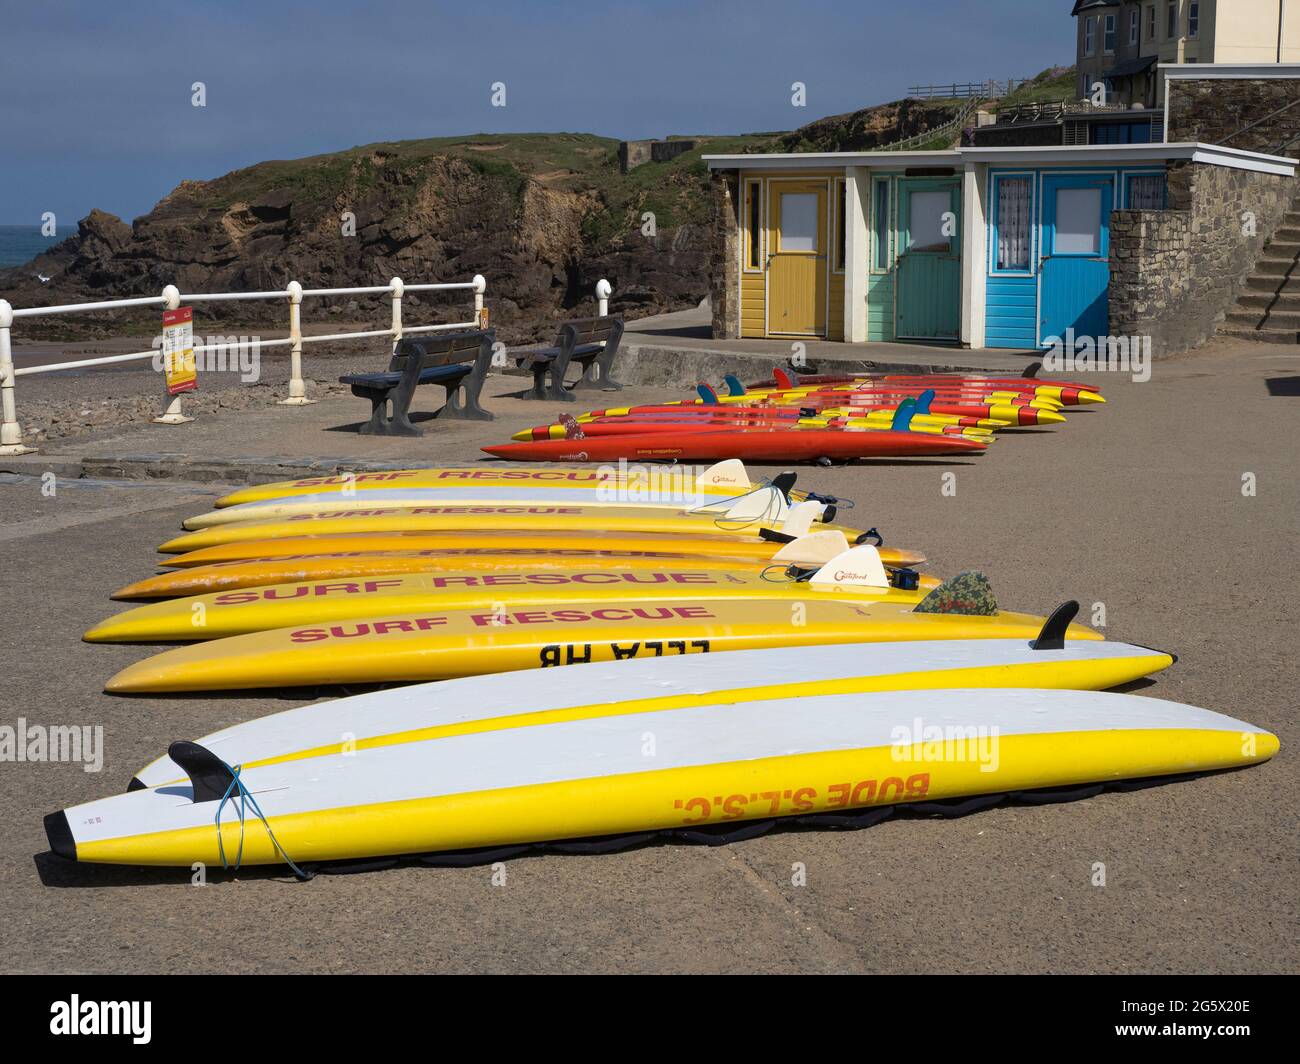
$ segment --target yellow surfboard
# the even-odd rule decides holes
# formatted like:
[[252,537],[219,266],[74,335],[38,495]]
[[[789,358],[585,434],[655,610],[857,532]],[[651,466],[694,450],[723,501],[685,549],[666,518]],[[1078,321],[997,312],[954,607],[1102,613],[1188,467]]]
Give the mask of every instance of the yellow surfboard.
[[[389,532],[497,532],[516,531],[581,533],[595,531],[641,534],[650,533],[684,536],[757,538],[759,528],[772,527],[757,520],[738,520],[722,515],[616,507],[545,505],[441,505],[409,508],[379,508],[363,510],[321,511],[280,520],[232,523],[190,532],[164,542],[158,549],[164,553],[185,553],[224,544],[282,539],[286,537]],[[837,524],[818,523],[816,528],[842,531],[851,541],[862,531]],[[782,527],[797,535],[809,529],[810,521],[798,527],[786,523]],[[817,508],[813,502],[801,505]]]
[[903,590],[892,588],[872,546],[850,549],[805,582],[784,575],[782,565],[769,572],[737,572],[679,563],[644,569],[587,566],[540,571],[517,567],[488,571],[465,570],[338,580],[319,580],[205,594],[137,607],[106,619],[84,634],[87,642],[183,642],[214,639],[277,628],[358,620],[391,614],[447,610],[509,610],[546,605],[648,602],[670,599],[680,602],[726,600],[807,602],[825,600],[918,604],[930,589]]
[[[355,530],[352,534],[304,534],[306,529],[299,528],[297,534],[274,539],[229,543],[190,551],[161,560],[160,565],[169,568],[187,568],[225,562],[353,552],[364,553],[483,549],[496,553],[501,551],[569,549],[670,552],[742,559],[758,562],[770,561],[781,544],[752,535],[673,535],[661,533],[573,532],[551,531],[429,531],[385,532]],[[925,563],[923,553],[881,546],[881,559],[888,566],[911,567]]]
[[[125,694],[431,680],[593,662],[771,647],[923,640],[1036,638],[1044,625],[1043,617],[1007,612],[976,616],[914,612],[911,606],[893,601],[853,603],[823,600],[810,594],[807,601],[695,601],[668,598],[654,603],[612,601],[582,605],[474,610],[442,610],[337,623],[310,624],[203,642],[166,651],[123,669],[105,684],[108,692]],[[1071,623],[1065,635],[1071,639],[1102,639],[1094,630]]]
[[[717,571],[756,573],[774,562],[772,558],[718,557],[666,550],[648,551],[552,547],[548,549],[470,547],[379,553],[353,552],[227,562],[171,570],[127,585],[109,597],[120,600],[163,599],[278,584],[340,579],[345,577],[382,578],[399,574],[505,570],[523,567],[533,571],[570,569],[580,565],[637,571],[680,565],[705,567]],[[938,578],[918,573],[919,587],[928,590],[939,585]]]
[[580,492],[620,486],[634,486],[671,493],[689,489],[719,495],[739,495],[764,486],[751,481],[741,461],[732,460],[705,467],[628,465],[527,468],[481,464],[467,467],[419,468],[340,474],[258,485],[240,489],[217,500],[215,506],[222,507],[329,492],[363,492],[376,489],[534,490],[547,494],[563,494],[566,490]]

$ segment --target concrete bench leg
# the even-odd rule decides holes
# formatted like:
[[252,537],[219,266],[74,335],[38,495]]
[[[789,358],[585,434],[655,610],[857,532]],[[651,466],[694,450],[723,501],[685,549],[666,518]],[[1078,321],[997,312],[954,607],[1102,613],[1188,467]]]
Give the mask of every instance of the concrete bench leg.
[[446,403],[437,416],[441,419],[474,420],[493,420],[493,415],[481,407],[478,399],[483,380],[474,380],[472,376],[468,376],[453,384],[446,384]]
[[[379,392],[369,390],[361,392],[354,389],[354,394],[371,399],[372,405],[372,413],[368,422],[358,428],[359,434],[390,436],[422,436],[422,431],[411,423],[408,417],[408,409],[393,396],[396,390]],[[388,417],[387,408],[391,396],[394,406],[392,416]]]
[[583,375],[574,386],[575,390],[582,389],[586,390],[591,389],[610,391],[621,390],[624,385],[612,379],[610,372],[613,359],[618,351],[614,350],[601,353],[583,362]]

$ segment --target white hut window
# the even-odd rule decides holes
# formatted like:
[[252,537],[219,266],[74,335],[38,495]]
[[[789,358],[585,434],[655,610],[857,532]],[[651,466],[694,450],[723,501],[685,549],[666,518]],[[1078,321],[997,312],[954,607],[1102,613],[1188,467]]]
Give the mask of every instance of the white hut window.
[[1166,180],[1163,174],[1135,175],[1128,178],[1128,208],[1138,210],[1164,210],[1166,206]]
[[997,213],[997,270],[1029,270],[1030,259],[1031,215],[1031,180],[1027,177],[1007,177],[998,180]]

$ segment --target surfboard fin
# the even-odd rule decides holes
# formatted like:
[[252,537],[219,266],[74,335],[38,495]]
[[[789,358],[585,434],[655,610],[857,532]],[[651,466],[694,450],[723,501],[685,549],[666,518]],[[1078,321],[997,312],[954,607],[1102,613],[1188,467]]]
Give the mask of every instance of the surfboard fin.
[[1032,650],[1060,650],[1064,649],[1066,631],[1081,607],[1077,601],[1069,600],[1058,606],[1047,618],[1038,636],[1031,644]]
[[211,801],[220,801],[231,789],[234,777],[229,767],[216,755],[204,747],[190,741],[176,741],[168,747],[168,756],[189,776],[193,789],[193,800],[196,804]]
[[706,405],[718,405],[718,396],[716,390],[704,381],[697,384],[697,393],[702,401]]
[[724,379],[730,396],[742,396],[746,394],[746,388],[735,374],[725,374]]
[[780,491],[785,497],[788,503],[790,500],[790,493],[797,479],[797,473],[793,471],[786,471],[773,478],[771,483],[773,487]]
[[1042,361],[1040,360],[1031,364],[1024,372],[1022,376],[1029,379],[1035,379],[1042,368]]
[[917,409],[915,400],[909,398],[902,401],[896,411],[891,423],[891,431],[904,432],[909,431],[911,420]]
[[567,413],[561,413],[558,418],[565,431],[565,439],[586,439],[585,434],[580,425],[572,415]]
[[778,366],[773,369],[773,379],[778,389],[787,390],[796,387],[796,380],[782,367]]
[[992,616],[998,614],[998,608],[990,583],[985,575],[978,571],[965,571],[951,578],[929,593],[913,610],[918,613],[941,613],[974,616]]
[[916,401],[915,411],[919,414],[928,415],[931,411],[931,405],[936,396],[935,389],[927,389],[920,394]]

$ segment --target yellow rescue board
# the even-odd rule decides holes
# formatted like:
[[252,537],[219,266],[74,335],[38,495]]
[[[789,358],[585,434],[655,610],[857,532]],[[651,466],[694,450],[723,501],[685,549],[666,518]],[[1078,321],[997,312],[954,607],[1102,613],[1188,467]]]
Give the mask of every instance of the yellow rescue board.
[[[755,573],[770,564],[770,555],[765,559],[714,557],[683,552],[556,548],[548,549],[478,548],[374,553],[355,552],[227,562],[171,570],[125,586],[110,597],[122,600],[170,598],[313,580],[333,580],[346,577],[381,578],[397,574],[454,572],[458,570],[495,571],[524,566],[531,570],[571,569],[576,565],[597,565],[605,568],[636,571],[660,568],[666,565],[694,565],[722,571]],[[919,588],[929,591],[940,584],[939,578],[918,573]]]
[[[675,536],[722,536],[757,537],[760,529],[773,527],[760,521],[731,518],[718,514],[693,514],[686,511],[614,506],[444,506],[384,507],[367,510],[322,510],[277,521],[244,521],[187,532],[164,543],[157,549],[166,554],[179,554],[227,543],[240,543],[291,536],[327,536],[357,532],[651,532]],[[862,534],[860,529],[818,522],[816,530],[838,530],[851,540]]]
[[[330,491],[416,488],[536,488],[548,491],[572,488],[589,490],[620,485],[657,486],[676,484],[694,487],[700,482],[691,470],[684,467],[550,467],[543,469],[525,469],[482,465],[473,467],[422,468],[338,475],[264,484],[241,489],[217,500],[214,506],[221,507]],[[700,472],[710,494],[743,494],[761,486],[750,482],[732,484],[709,476],[715,465]]]
[[[1045,618],[1004,611],[991,616],[919,613],[898,602],[687,601],[668,599],[654,603],[612,602],[571,606],[481,610],[449,610],[332,624],[312,624],[209,641],[167,651],[125,668],[105,685],[110,693],[144,693],[429,680],[592,662],[771,647],[922,640],[1036,638]],[[1100,635],[1084,626],[1069,625],[1066,638],[1100,640]]]
[[[303,534],[307,530],[299,528],[296,534],[275,539],[230,543],[191,551],[162,560],[160,564],[169,568],[184,568],[223,562],[356,552],[364,553],[478,549],[501,551],[570,549],[576,550],[665,551],[749,560],[755,562],[769,561],[782,544],[752,535],[746,537],[723,535],[674,535],[658,533],[573,532],[533,531],[503,532],[492,531],[466,532],[433,531],[387,532],[355,530],[353,534]],[[881,546],[881,562],[892,567],[910,567],[924,563],[924,554]]]
[[917,604],[928,591],[857,585],[831,585],[795,582],[778,573],[734,572],[679,565],[642,570],[583,567],[543,572],[509,568],[495,572],[455,571],[332,581],[311,581],[201,595],[137,607],[107,619],[84,633],[87,642],[184,642],[215,639],[285,627],[350,621],[401,613],[450,610],[505,610],[546,605],[651,602],[669,599],[681,602],[725,600],[807,602],[823,600]]

